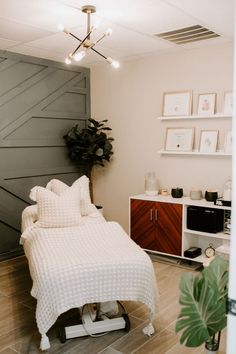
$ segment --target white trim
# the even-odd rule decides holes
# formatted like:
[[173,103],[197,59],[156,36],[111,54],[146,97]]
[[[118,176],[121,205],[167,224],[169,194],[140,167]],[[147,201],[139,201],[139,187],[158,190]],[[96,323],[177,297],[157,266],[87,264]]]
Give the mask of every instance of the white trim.
[[158,117],[158,120],[183,120],[200,119],[213,119],[228,118],[232,118],[232,116],[221,113],[218,113],[213,115],[207,116],[201,115],[197,115],[179,116],[162,116]]
[[189,151],[171,151],[161,150],[157,153],[164,155],[164,154],[168,155],[172,154],[181,155],[193,155],[210,156],[222,156],[226,157],[228,156],[232,156],[232,154],[230,153],[225,152],[221,150],[215,151],[217,152],[207,153],[201,152],[197,150]]
[[[228,295],[230,299],[236,300],[236,255],[236,220],[235,216],[236,208],[233,202],[231,227],[232,233],[230,248],[230,252],[229,277],[229,290]],[[236,316],[228,313],[227,343],[227,354],[235,354],[236,342],[235,330],[236,326]],[[236,86],[236,35],[234,38],[234,103],[232,125],[233,147],[232,151],[235,151],[236,145],[236,121],[235,123],[236,117],[236,100],[235,96]],[[236,158],[235,153],[233,153],[232,166],[232,183],[233,187],[232,192],[233,200],[236,201]],[[236,6],[235,8],[235,19],[236,17]],[[235,27],[235,36],[236,34],[236,25]]]

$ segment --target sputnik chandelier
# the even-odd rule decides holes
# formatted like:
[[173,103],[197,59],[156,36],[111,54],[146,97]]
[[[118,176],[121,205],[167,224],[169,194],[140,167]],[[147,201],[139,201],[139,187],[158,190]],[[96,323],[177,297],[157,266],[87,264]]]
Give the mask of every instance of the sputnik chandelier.
[[58,29],[78,40],[80,42],[73,52],[72,52],[66,57],[65,62],[67,64],[71,64],[73,60],[77,62],[81,60],[85,57],[88,50],[91,50],[96,53],[100,56],[102,57],[110,64],[115,68],[119,68],[120,65],[118,61],[114,60],[110,57],[108,57],[104,55],[93,47],[98,43],[106,37],[111,35],[112,34],[112,30],[111,29],[107,29],[105,33],[97,40],[96,41],[92,41],[90,37],[92,33],[96,28],[96,26],[92,26],[91,23],[91,14],[95,13],[96,11],[96,7],[91,5],[86,5],[81,8],[81,11],[87,14],[87,32],[84,38],[82,39],[79,38],[68,30],[62,25],[58,25]]

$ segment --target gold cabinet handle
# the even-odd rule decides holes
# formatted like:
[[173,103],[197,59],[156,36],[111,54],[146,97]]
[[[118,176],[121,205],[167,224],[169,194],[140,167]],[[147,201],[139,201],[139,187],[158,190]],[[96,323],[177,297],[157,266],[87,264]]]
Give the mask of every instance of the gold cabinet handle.
[[159,220],[158,219],[158,211],[159,210],[155,209],[155,221]]
[[153,212],[151,208],[150,210],[150,221],[154,220],[153,219]]

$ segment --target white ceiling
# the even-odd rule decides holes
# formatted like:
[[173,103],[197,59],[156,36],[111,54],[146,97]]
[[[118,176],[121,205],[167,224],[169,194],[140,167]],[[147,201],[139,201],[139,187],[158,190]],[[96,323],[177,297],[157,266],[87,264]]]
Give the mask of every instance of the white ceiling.
[[[57,27],[58,23],[62,23],[73,33],[82,39],[86,33],[86,15],[79,10],[81,6],[90,4],[97,6],[97,11],[92,17],[93,23],[99,23],[99,27],[92,35],[91,39],[96,40],[109,27],[113,29],[113,35],[105,38],[95,48],[105,55],[123,61],[165,51],[186,50],[202,46],[233,41],[234,29],[234,0],[88,0],[0,0],[0,49],[64,62],[65,57],[77,47],[78,41],[62,32],[58,31]],[[221,37],[183,45],[177,45],[155,37],[154,34],[197,24],[202,25],[218,33]],[[89,50],[88,54],[79,65],[87,66],[104,60],[95,53]]]

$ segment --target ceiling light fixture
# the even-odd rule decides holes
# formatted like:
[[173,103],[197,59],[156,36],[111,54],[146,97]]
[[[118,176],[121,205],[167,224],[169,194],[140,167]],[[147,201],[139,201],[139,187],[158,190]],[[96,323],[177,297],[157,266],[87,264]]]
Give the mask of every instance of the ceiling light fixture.
[[61,24],[58,25],[58,30],[59,30],[71,36],[76,39],[80,42],[73,52],[72,52],[66,57],[65,62],[67,64],[71,64],[73,60],[77,62],[81,60],[85,57],[88,50],[91,50],[96,53],[103,58],[110,64],[115,68],[119,68],[120,64],[118,61],[114,60],[110,57],[107,57],[100,52],[95,49],[94,46],[106,37],[112,35],[112,29],[107,29],[99,39],[94,42],[91,40],[90,36],[97,26],[91,25],[91,14],[96,13],[96,7],[91,5],[86,5],[81,8],[81,11],[87,14],[87,32],[84,38],[82,40],[68,30]]

